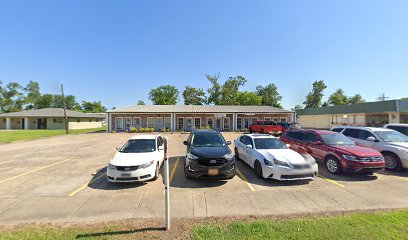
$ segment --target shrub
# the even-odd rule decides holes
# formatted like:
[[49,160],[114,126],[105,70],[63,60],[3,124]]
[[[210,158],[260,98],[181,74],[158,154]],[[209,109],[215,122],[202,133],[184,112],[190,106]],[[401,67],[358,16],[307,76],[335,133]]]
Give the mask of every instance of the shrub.
[[145,132],[145,129],[144,128],[140,128],[139,131],[140,132]]
[[137,129],[133,127],[133,128],[130,129],[131,134],[132,133],[136,133],[137,131]]

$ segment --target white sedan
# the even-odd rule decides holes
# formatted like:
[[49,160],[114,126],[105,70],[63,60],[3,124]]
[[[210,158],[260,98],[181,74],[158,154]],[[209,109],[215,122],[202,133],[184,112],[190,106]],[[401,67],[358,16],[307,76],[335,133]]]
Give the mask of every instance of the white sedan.
[[128,140],[123,146],[116,149],[118,150],[114,157],[110,162],[107,168],[107,179],[111,182],[131,182],[153,180],[158,179],[160,167],[164,159],[164,141],[162,137],[158,135],[136,135]]
[[249,166],[253,168],[257,177],[262,178],[268,178],[280,180],[301,180],[308,179],[312,180],[318,173],[318,167],[314,158],[307,154],[306,155],[302,155],[290,149],[277,138],[269,135],[259,134],[251,134],[247,135],[243,135],[235,140],[235,156],[236,160],[244,160]]

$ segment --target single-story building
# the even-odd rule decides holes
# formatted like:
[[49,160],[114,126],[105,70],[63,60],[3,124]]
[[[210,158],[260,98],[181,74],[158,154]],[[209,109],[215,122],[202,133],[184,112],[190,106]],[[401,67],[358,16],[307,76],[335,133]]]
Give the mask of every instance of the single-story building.
[[248,128],[251,123],[263,120],[271,120],[277,122],[292,122],[295,118],[295,113],[291,111],[286,110],[269,106],[242,106],[198,105],[136,105],[108,111],[107,112],[107,132],[118,131],[125,131],[132,128],[154,128],[156,132],[165,129],[172,131],[182,130],[189,131],[195,128],[205,128],[218,129],[224,131],[231,131]]
[[[27,110],[18,112],[6,113],[0,114],[0,129],[5,129],[9,130],[14,129],[65,129],[64,120],[64,110],[61,108],[45,108],[43,109]],[[68,124],[68,129],[75,129],[98,128],[103,126],[103,122],[106,118],[106,114],[93,114],[85,113],[69,110],[67,110]]]
[[370,102],[358,104],[333,106],[300,110],[298,113],[298,121],[301,126],[307,128],[328,129],[334,126],[344,125],[359,126],[366,126],[379,127],[389,123],[408,123],[408,100],[387,100],[389,101]]

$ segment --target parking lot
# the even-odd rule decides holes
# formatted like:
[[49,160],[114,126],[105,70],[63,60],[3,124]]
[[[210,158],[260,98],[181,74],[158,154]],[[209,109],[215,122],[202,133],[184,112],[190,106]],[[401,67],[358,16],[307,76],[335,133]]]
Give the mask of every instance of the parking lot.
[[[162,218],[164,214],[164,187],[162,179],[143,183],[112,184],[106,180],[106,165],[116,152],[115,147],[122,145],[132,134],[122,133],[116,134],[100,133],[72,135],[0,145],[0,222],[5,223],[32,222],[90,222],[105,221],[129,218]],[[282,182],[258,179],[250,168],[242,162],[237,162],[238,175],[229,181],[200,180],[188,180],[184,177],[183,170],[185,147],[182,143],[188,134],[168,134],[169,144],[171,191],[171,207],[172,217],[194,217],[268,215],[295,214],[356,210],[402,208],[408,208],[408,174],[384,172],[371,176],[357,175],[335,176],[328,173],[319,165],[319,176],[313,181]],[[232,141],[240,134],[224,133],[225,138]]]

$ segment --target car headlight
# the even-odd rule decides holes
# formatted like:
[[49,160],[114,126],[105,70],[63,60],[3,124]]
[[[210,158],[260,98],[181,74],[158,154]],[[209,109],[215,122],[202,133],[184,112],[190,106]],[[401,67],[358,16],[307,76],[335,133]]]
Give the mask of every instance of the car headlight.
[[187,157],[192,160],[198,160],[196,159],[200,158],[190,153],[187,153]]
[[234,155],[232,153],[228,153],[230,154],[225,155],[225,158],[228,160],[233,160],[234,159]]
[[272,162],[266,159],[264,159],[264,161],[265,165],[269,166],[273,166]]
[[273,160],[275,164],[281,166],[290,168],[290,167],[289,163],[282,161],[279,160],[275,158]]
[[108,165],[108,169],[111,170],[116,170],[116,166],[113,165],[109,163]]
[[151,161],[150,161],[147,163],[141,165],[140,164],[138,168],[141,169],[146,168],[152,165],[155,161],[153,160]]
[[342,154],[343,158],[345,158],[347,160],[354,161],[358,161],[358,157],[356,156],[344,154],[343,156]]

